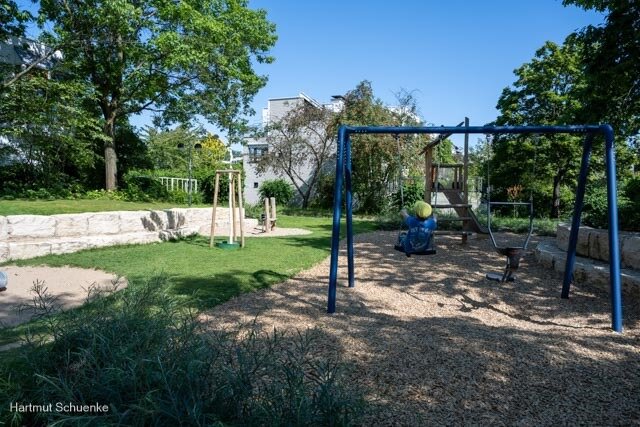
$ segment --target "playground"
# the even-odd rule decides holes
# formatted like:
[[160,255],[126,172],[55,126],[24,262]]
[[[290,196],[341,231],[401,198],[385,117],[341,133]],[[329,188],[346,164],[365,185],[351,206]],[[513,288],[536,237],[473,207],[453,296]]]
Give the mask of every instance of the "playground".
[[[328,258],[311,269],[268,289],[243,295],[213,309],[202,316],[212,329],[236,328],[239,323],[253,324],[264,331],[279,329],[317,329],[327,356],[340,354],[348,366],[348,379],[365,390],[368,407],[363,425],[442,425],[465,424],[538,425],[576,424],[617,425],[640,419],[640,406],[635,398],[640,388],[640,374],[637,369],[640,359],[640,306],[637,295],[624,295],[624,334],[616,334],[611,329],[609,292],[604,285],[574,284],[570,299],[561,299],[562,277],[536,263],[530,250],[526,253],[515,281],[502,283],[487,280],[484,273],[502,268],[505,260],[494,251],[488,238],[471,239],[464,245],[455,236],[438,236],[438,254],[433,256],[408,258],[390,247],[395,238],[394,232],[374,232],[354,235],[356,287],[347,288],[346,244],[341,241],[337,309],[334,315],[326,315]],[[522,236],[499,234],[500,239],[518,241]],[[533,235],[531,247],[548,238]]]

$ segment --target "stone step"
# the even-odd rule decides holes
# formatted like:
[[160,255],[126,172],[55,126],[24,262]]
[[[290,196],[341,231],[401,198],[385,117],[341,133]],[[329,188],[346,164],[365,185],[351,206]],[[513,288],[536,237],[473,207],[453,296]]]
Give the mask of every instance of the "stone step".
[[[574,280],[579,283],[592,283],[605,286],[607,290],[610,283],[609,276],[609,264],[605,262],[583,257],[576,256],[574,271]],[[564,273],[567,253],[563,250],[553,243],[545,242],[538,244],[534,252],[536,260],[545,267],[552,269],[560,273]],[[632,294],[640,296],[640,271],[628,268],[621,268],[621,279],[623,290]]]

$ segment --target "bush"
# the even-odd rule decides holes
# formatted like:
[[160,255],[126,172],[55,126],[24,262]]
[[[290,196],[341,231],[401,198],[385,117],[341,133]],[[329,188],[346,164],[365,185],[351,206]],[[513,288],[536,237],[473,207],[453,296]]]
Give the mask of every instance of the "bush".
[[161,201],[168,200],[169,196],[169,192],[163,184],[159,180],[154,177],[135,174],[125,174],[124,179],[124,187],[130,201],[151,201],[156,200]]
[[360,393],[345,386],[342,364],[321,355],[320,332],[312,330],[289,335],[276,331],[270,334],[259,332],[252,327],[226,332],[213,332],[165,292],[170,283],[162,275],[139,285],[131,283],[128,288],[107,297],[99,296],[87,307],[44,318],[46,326],[41,339],[30,336],[27,344],[16,350],[18,357],[12,359],[6,354],[0,367],[0,406],[8,408],[11,402],[71,402],[81,404],[108,404],[110,409],[104,414],[75,414],[55,412],[0,412],[0,425],[48,425],[52,423],[94,425],[345,425],[355,422],[362,407]]
[[[632,178],[622,184],[618,192],[618,212],[619,226],[620,230],[631,231],[640,231],[640,189],[640,178]],[[607,190],[606,185],[593,186],[586,191],[583,212],[583,224],[597,228],[608,229],[608,211]]]
[[294,191],[291,185],[283,179],[277,179],[273,180],[269,180],[265,181],[260,185],[259,192],[262,201],[266,198],[275,197],[277,203],[281,205],[287,205],[294,195]]
[[316,187],[316,190],[313,198],[310,205],[314,207],[328,209],[333,208],[334,193],[335,181],[335,176],[330,174],[325,174],[319,177]]
[[421,185],[413,183],[403,183],[402,192],[398,189],[392,196],[392,207],[398,211],[403,208],[409,208],[413,206],[415,202],[424,199],[424,185]]

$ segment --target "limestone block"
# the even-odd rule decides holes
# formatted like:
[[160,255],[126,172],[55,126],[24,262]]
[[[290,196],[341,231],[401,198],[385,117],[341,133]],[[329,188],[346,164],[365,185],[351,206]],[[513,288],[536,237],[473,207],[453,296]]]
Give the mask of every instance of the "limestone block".
[[197,234],[205,236],[210,236],[211,232],[211,228],[210,224],[206,225],[200,225],[197,229]]
[[568,244],[570,232],[570,226],[567,224],[561,223],[557,225],[556,234],[556,243],[559,248],[565,251],[568,249]]
[[590,246],[590,242],[591,236],[594,230],[593,228],[583,226],[579,228],[578,237],[576,248],[576,253],[581,256],[585,256],[585,257],[589,256]]
[[8,236],[8,228],[7,217],[3,216],[0,216],[0,241],[6,241]]
[[61,214],[54,216],[56,223],[56,230],[55,235],[58,237],[79,236],[83,236],[87,234],[88,226],[88,222],[89,214]]
[[589,275],[587,279],[590,283],[594,283],[602,285],[609,285],[609,268],[608,264],[592,264],[589,271]]
[[26,259],[51,254],[51,244],[46,242],[21,242],[9,242],[9,259]]
[[120,223],[118,212],[107,212],[103,213],[88,214],[88,225],[87,234],[96,236],[114,234],[119,233]]
[[67,238],[62,240],[55,241],[51,243],[51,254],[60,254],[76,252],[82,250],[86,249],[90,246],[83,240]]
[[11,216],[7,216],[8,232],[8,240],[12,240],[30,238],[51,237],[55,236],[56,220],[53,216],[29,215],[13,215]]
[[146,229],[145,225],[144,220],[149,218],[150,213],[146,211],[123,211],[119,212],[120,226],[120,233],[124,233],[141,232]]
[[[580,226],[578,234],[578,239],[576,247],[576,254],[583,256],[589,256],[589,241],[591,233],[594,229],[584,226]],[[559,248],[565,251],[568,250],[570,234],[571,229],[570,224],[562,223],[557,225],[556,236],[556,243]]]
[[627,268],[631,268],[636,270],[640,270],[640,234],[628,234],[630,235],[621,236],[621,258],[622,266]]
[[230,217],[229,213],[231,211],[227,208],[216,207],[216,222],[221,221],[228,223]]
[[191,226],[199,226],[204,224],[208,222],[210,225],[212,214],[212,208],[192,208],[187,210],[185,214],[186,220],[186,225]]
[[604,230],[592,230],[589,241],[589,252],[588,256],[593,259],[608,261],[609,257],[608,231]]
[[554,254],[547,246],[541,243],[535,250],[535,254],[536,260],[546,268],[554,269],[556,261]]
[[121,239],[119,244],[145,244],[159,242],[160,240],[157,232],[146,231],[144,232],[129,233],[120,235]]
[[160,231],[159,238],[164,241],[168,241],[177,240],[181,238],[191,236],[197,234],[197,229],[190,227],[183,227],[178,229],[166,230]]
[[623,290],[628,293],[635,297],[640,297],[640,272],[634,270],[630,270],[622,270],[621,274],[622,280]]
[[110,246],[114,245],[114,235],[110,236],[99,236],[94,235],[92,236],[88,236],[83,239],[87,246],[87,248],[98,248],[103,247]]
[[9,257],[9,244],[5,242],[0,242],[0,262],[8,261]]
[[149,216],[144,218],[143,219],[144,228],[149,231],[158,231],[167,228],[169,222],[168,217],[168,213],[164,211],[156,211],[158,210],[149,212]]
[[187,209],[175,208],[166,210],[165,211],[167,215],[167,224],[166,229],[177,229],[184,226],[186,222],[186,213]]

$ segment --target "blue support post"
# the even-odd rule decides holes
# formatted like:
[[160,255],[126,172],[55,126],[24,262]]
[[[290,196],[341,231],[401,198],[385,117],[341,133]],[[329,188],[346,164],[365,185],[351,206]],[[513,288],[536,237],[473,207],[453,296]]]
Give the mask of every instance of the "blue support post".
[[351,139],[347,133],[345,143],[345,191],[346,213],[347,239],[348,272],[348,285],[351,289],[355,286],[354,275],[354,249],[353,244],[352,195],[352,172],[351,149]]
[[616,172],[616,166],[614,144],[614,136],[613,129],[608,124],[601,127],[605,137],[605,149],[606,171],[609,226],[609,250],[610,272],[610,287],[612,310],[612,329],[617,332],[622,332],[622,302],[620,260],[620,252],[618,226],[617,197]]
[[342,196],[343,177],[344,167],[344,154],[346,131],[345,127],[341,126],[338,132],[335,185],[334,190],[333,218],[332,239],[330,267],[330,271],[328,297],[328,302],[327,313],[335,313],[336,307],[337,277],[339,246],[340,227]]
[[585,138],[583,145],[583,151],[574,207],[574,209],[565,265],[563,284],[561,294],[561,298],[567,299],[569,296],[570,286],[573,280],[573,272],[575,264],[577,243],[578,239],[581,215],[583,206],[586,183],[594,134],[590,133]]

